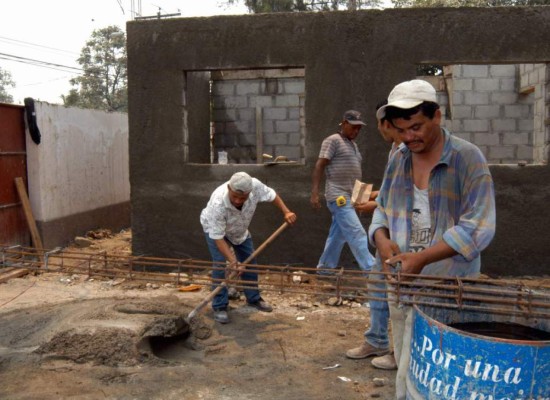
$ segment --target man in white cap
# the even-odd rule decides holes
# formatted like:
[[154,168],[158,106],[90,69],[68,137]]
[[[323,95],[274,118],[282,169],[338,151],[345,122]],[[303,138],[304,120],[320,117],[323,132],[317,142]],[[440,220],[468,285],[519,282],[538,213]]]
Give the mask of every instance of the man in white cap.
[[[232,175],[231,179],[214,190],[206,207],[202,210],[200,218],[210,253],[214,262],[225,263],[226,260],[232,269],[240,269],[238,264],[250,256],[254,251],[253,243],[248,228],[259,202],[271,202],[280,209],[284,216],[284,220],[290,224],[296,222],[296,215],[289,210],[279,195],[271,188],[244,172],[238,172]],[[257,284],[258,278],[257,273],[243,269],[239,279],[247,282],[244,292],[248,304],[263,312],[272,312],[272,307],[261,297]],[[212,301],[212,307],[214,311],[214,319],[220,323],[229,323],[229,317],[227,311],[229,301],[227,288],[225,286]],[[225,271],[223,267],[212,271],[212,278],[219,282],[225,280]],[[254,259],[251,264],[255,263]]]
[[[377,250],[377,260],[385,273],[400,270],[402,274],[429,275],[452,277],[476,277],[480,271],[480,252],[488,246],[494,236],[496,219],[493,181],[484,156],[476,146],[451,134],[441,126],[441,112],[437,103],[435,89],[424,80],[410,80],[397,85],[388,96],[388,104],[378,108],[377,119],[386,118],[397,131],[403,144],[389,161],[377,199],[378,205],[369,228],[369,238]],[[396,399],[405,399],[408,391],[415,398],[422,398],[411,385],[407,386],[407,373],[409,368],[411,337],[412,307],[390,301],[389,306],[395,357],[398,367],[396,379]],[[392,288],[392,278],[388,277],[388,288]]]
[[[362,157],[355,140],[365,123],[361,120],[361,114],[354,110],[349,110],[344,113],[339,131],[329,136],[323,140],[317,161],[312,174],[312,185],[310,201],[313,209],[321,209],[319,190],[322,177],[326,174],[325,185],[325,198],[327,206],[332,215],[332,221],[324,249],[317,266],[319,275],[332,275],[331,269],[337,268],[343,247],[347,243],[362,270],[370,271],[375,259],[369,251],[367,234],[361,223],[356,211],[371,212],[377,204],[369,202],[354,208],[351,202],[351,197],[355,181],[361,180],[362,172]],[[367,209],[371,204],[375,204],[371,209]]]

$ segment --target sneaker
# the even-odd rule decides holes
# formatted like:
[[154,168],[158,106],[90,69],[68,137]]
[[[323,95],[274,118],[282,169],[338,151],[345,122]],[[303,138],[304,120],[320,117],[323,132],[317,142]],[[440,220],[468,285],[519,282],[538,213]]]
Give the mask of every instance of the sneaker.
[[222,324],[226,324],[229,323],[229,318],[228,314],[226,310],[214,310],[214,320]]
[[346,353],[346,357],[353,359],[361,359],[366,358],[372,356],[382,356],[387,354],[390,352],[389,348],[377,348],[371,345],[366,342],[364,342],[361,346],[353,349],[348,350]]
[[248,305],[253,307],[259,310],[260,311],[266,312],[270,312],[273,310],[272,306],[261,298],[255,302],[251,303],[249,301]]
[[371,362],[371,363],[374,367],[378,369],[389,370],[396,370],[397,368],[397,364],[393,353],[382,356],[373,358]]

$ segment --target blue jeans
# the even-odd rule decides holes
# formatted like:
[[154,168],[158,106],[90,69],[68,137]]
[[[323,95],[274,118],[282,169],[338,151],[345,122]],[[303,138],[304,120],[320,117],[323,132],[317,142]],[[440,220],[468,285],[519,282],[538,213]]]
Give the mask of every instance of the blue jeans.
[[340,257],[344,244],[347,243],[359,265],[360,269],[364,271],[370,271],[375,262],[375,260],[369,250],[368,243],[368,237],[354,208],[351,204],[350,198],[346,197],[346,205],[338,207],[335,200],[326,203],[332,215],[332,221],[323,253],[318,263],[317,268],[334,268],[338,267]]
[[[388,332],[389,316],[389,309],[387,301],[386,284],[383,282],[379,283],[368,283],[369,295],[380,299],[382,300],[369,300],[370,310],[370,328],[364,333],[365,341],[371,345],[378,348],[385,348],[389,347],[389,336]],[[384,281],[385,275],[370,274],[369,278]],[[381,265],[377,264],[373,266],[373,271],[380,271]],[[384,292],[372,292],[371,289],[379,289]]]
[[[218,248],[214,240],[209,237],[207,232],[205,235],[209,251],[214,262],[214,267],[219,269],[212,270],[212,278],[216,280],[221,280],[225,279],[225,258]],[[245,271],[240,276],[239,280],[251,282],[243,289],[248,303],[254,303],[260,299],[260,293],[258,289],[258,276],[256,272]],[[233,248],[238,261],[243,262],[255,251],[251,237],[248,237],[244,242],[238,245],[234,245],[227,239],[225,239],[229,246]],[[227,287],[223,287],[221,291],[215,296],[212,302],[212,308],[215,310],[223,310],[227,308],[229,300]],[[212,286],[213,291],[219,284],[215,282]],[[256,264],[255,258],[249,264]]]

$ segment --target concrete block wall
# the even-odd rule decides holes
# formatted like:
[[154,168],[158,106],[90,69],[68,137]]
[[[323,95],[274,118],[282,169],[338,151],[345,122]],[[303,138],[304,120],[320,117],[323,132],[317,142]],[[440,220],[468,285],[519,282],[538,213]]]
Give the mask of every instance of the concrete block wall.
[[[519,92],[518,72],[519,66],[511,64],[505,65],[463,65],[452,65],[452,92],[446,97],[451,96],[444,123],[455,135],[463,138],[477,145],[484,153],[489,163],[494,164],[516,164],[520,162],[534,163],[536,160],[533,139],[533,123],[534,101],[532,94]],[[439,92],[439,96],[444,98],[448,92]]]
[[[262,145],[261,153],[267,153],[274,157],[285,156],[290,160],[304,162],[305,127],[305,81],[303,77],[289,78],[250,79],[230,80],[214,80],[212,86],[213,111],[212,118],[214,128],[213,137],[214,154],[221,150],[228,151],[228,163],[245,164],[261,163],[265,160],[257,160],[257,133],[262,135],[261,141]],[[261,127],[256,127],[257,113],[258,108],[261,118]]]
[[533,154],[535,162],[541,163],[546,162],[549,148],[549,137],[550,127],[547,122],[550,116],[550,71],[547,64],[519,64],[519,79],[520,77],[519,89],[521,93],[532,93],[534,98],[533,117]]

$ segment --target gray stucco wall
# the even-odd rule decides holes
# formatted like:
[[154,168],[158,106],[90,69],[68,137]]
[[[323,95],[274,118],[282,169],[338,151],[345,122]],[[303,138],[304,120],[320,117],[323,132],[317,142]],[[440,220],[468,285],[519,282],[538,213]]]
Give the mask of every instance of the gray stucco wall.
[[[365,159],[363,180],[380,184],[388,149],[377,132],[374,117],[375,106],[398,83],[415,77],[415,65],[419,63],[472,64],[548,62],[550,58],[550,7],[484,9],[417,9],[346,12],[276,14],[128,22],[130,163],[133,245],[134,254],[209,259],[198,217],[213,189],[238,170],[244,170],[276,189],[299,218],[297,225],[286,232],[261,255],[261,263],[302,263],[306,266],[315,266],[324,244],[330,221],[330,213],[325,209],[318,214],[309,207],[310,175],[323,138],[335,131],[344,109],[355,108],[369,116],[370,125],[359,136],[358,143]],[[214,165],[185,163],[188,139],[184,134],[192,109],[185,95],[185,71],[249,68],[274,68],[288,66],[305,67],[305,116],[306,126],[305,165],[282,165],[271,167],[259,165]],[[546,166],[522,168],[494,167],[493,171],[497,193],[497,235],[483,255],[483,272],[494,275],[523,274],[544,274],[549,272],[550,242],[544,228],[550,225],[550,214],[547,209],[550,198],[550,169]],[[251,229],[257,245],[281,224],[281,216],[268,204],[259,207]],[[342,264],[351,264],[350,257],[346,253]]]

